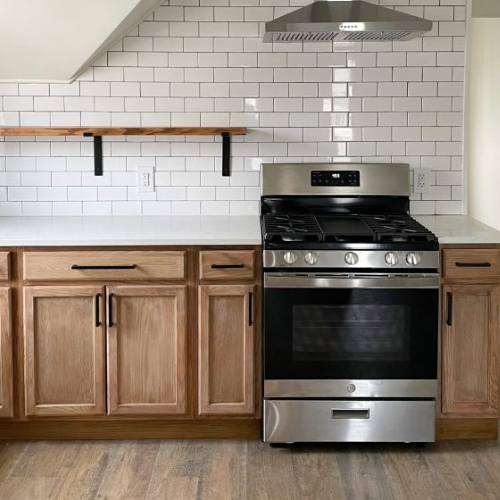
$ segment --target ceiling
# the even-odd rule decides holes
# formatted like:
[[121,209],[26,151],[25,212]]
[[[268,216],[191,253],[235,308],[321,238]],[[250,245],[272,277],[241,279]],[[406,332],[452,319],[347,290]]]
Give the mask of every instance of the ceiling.
[[101,55],[112,46],[141,21],[163,1],[160,0],[16,0],[0,0],[0,82],[70,82],[74,80]]

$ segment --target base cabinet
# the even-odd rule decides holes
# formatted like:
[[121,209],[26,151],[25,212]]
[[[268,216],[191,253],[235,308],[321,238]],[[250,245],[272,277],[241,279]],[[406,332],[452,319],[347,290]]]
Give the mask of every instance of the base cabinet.
[[213,415],[242,416],[255,414],[255,379],[254,366],[255,360],[254,317],[255,285],[201,285],[199,291],[199,387],[198,410],[200,415]]
[[104,288],[99,286],[37,286],[24,288],[25,385],[25,415],[30,416],[84,416],[105,414],[105,371],[103,311],[104,307]]
[[483,284],[479,285],[465,284],[463,285],[447,285],[443,287],[442,361],[442,412],[444,416],[483,417],[496,417],[499,413],[499,357],[500,353],[499,334],[500,286]]
[[186,411],[186,286],[113,286],[107,288],[107,293],[109,309],[107,333],[108,375],[108,413],[116,415],[183,415]]
[[10,288],[6,287],[0,287],[0,418],[9,418],[13,416],[13,351],[12,346],[11,311],[11,297]]

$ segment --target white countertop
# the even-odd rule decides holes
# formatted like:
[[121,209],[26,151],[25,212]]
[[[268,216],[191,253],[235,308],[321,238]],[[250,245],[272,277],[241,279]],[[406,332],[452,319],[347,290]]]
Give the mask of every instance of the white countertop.
[[469,216],[455,215],[423,216],[414,215],[413,217],[420,222],[437,236],[441,244],[500,244],[500,232],[488,226]]
[[261,239],[259,216],[138,216],[136,217],[0,217],[0,246],[65,246],[158,245],[260,245]]
[[[0,217],[0,246],[62,246],[183,245],[257,245],[261,243],[259,216],[144,216],[142,217]],[[433,216],[424,216],[414,215],[416,219],[437,235],[441,244],[500,244],[500,232],[468,216],[453,215]]]

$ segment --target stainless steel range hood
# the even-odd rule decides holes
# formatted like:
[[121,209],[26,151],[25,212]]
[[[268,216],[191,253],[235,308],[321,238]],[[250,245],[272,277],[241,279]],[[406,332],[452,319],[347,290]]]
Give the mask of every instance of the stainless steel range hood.
[[328,1],[320,0],[297,10],[266,23],[265,28],[264,42],[292,42],[307,41],[311,42],[334,41],[353,41],[368,40],[375,41],[406,40],[419,36],[432,29],[432,22],[427,20],[363,1]]

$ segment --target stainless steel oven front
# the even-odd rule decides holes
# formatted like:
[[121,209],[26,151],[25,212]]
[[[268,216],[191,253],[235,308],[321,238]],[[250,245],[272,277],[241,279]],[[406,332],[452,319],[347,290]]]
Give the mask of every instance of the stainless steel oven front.
[[268,442],[311,441],[434,441],[434,420],[437,385],[439,279],[438,273],[343,273],[315,272],[264,272],[264,440]]

